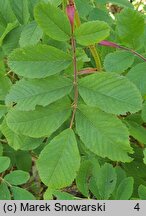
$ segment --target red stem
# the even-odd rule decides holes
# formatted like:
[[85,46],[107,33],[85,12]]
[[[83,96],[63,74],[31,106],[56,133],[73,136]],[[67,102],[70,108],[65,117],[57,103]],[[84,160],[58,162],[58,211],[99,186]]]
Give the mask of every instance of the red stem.
[[73,34],[72,32],[72,36],[71,40],[72,42],[73,58],[74,74],[74,84],[73,82],[74,86],[74,100],[73,109],[72,118],[70,124],[70,128],[72,128],[74,120],[77,107],[78,97],[78,87],[77,78],[78,74],[77,67],[76,52],[76,44],[75,39],[73,35]]
[[97,68],[88,68],[84,69],[78,72],[79,75],[89,74],[96,73],[97,72]]
[[146,61],[146,58],[140,54],[133,50],[129,48],[124,47],[119,45],[119,49],[120,48],[124,50],[128,51],[132,53],[145,61]]

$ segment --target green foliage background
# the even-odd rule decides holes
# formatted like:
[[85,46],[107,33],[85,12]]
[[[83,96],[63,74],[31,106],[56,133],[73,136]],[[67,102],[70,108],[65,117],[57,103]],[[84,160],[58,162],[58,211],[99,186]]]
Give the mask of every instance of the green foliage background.
[[[146,14],[144,5],[132,4],[127,0],[75,0],[76,13],[73,33],[66,12],[68,1],[54,0],[0,0],[0,7],[0,199],[5,200],[58,199],[111,199],[115,200],[146,199],[146,84],[146,44],[146,27],[145,23]],[[127,47],[131,52],[113,47],[98,45],[103,40],[111,41],[123,47]],[[133,55],[133,51],[139,52],[139,56]],[[112,12],[112,6],[119,11]],[[75,83],[75,72],[77,72],[77,80]],[[140,6],[143,11],[139,12]],[[74,40],[75,44],[70,42]]]

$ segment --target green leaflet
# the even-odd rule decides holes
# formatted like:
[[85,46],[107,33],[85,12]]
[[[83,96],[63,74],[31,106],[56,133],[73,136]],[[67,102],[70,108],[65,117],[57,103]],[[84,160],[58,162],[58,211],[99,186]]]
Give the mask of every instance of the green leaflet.
[[18,26],[18,25],[17,21],[16,21],[12,23],[8,23],[6,28],[2,35],[1,34],[0,41],[0,47],[1,47],[4,39],[8,33],[12,31],[12,30]]
[[37,162],[37,166],[41,180],[46,185],[50,188],[57,189],[65,187],[70,185],[73,181],[76,176],[78,170],[80,165],[80,157],[78,148],[76,140],[74,133],[71,129],[66,129],[57,136],[45,147],[41,153]]
[[129,44],[133,47],[136,40],[137,40],[143,35],[144,31],[144,16],[142,14],[135,10],[133,10],[129,8],[125,8],[122,12],[118,14],[117,19],[117,31],[118,35],[122,41],[123,42],[127,43],[125,44]]
[[36,139],[22,135],[23,134],[17,134],[8,127],[5,120],[4,120],[0,128],[1,131],[7,140],[8,141],[8,145],[12,147],[13,149],[18,150],[20,149],[25,151],[26,150],[32,150],[36,148],[42,143],[42,139]]
[[98,20],[108,22],[106,23],[111,24],[112,23],[112,19],[107,11],[97,8],[95,8],[91,10],[89,14],[88,20],[90,21],[91,19],[91,21],[94,20]]
[[100,156],[104,158],[107,157],[112,160],[115,161],[129,162],[132,160],[131,159],[128,155],[128,153],[133,153],[133,151],[131,147],[130,147],[128,130],[127,129],[125,125],[116,117],[110,114],[104,112],[96,108],[91,107],[83,105],[80,105],[78,111],[77,109],[76,118],[76,129],[78,134],[85,145],[89,150]]
[[10,164],[10,159],[9,158],[5,156],[1,156],[0,159],[0,165],[1,163],[0,168],[0,173],[1,173],[8,169],[8,168]]
[[36,106],[36,105],[40,105],[45,106],[63,97],[68,94],[69,94],[72,89],[73,86],[72,81],[64,77],[60,76],[52,76],[45,79],[25,80],[21,80],[16,83],[11,89],[8,95],[7,96],[5,101],[8,106],[12,104],[13,102],[17,103],[16,105],[16,109],[24,111],[34,110]]
[[8,23],[12,23],[12,22],[16,21],[16,18],[11,8],[9,0],[1,0],[0,3],[1,3],[0,6],[0,24],[6,28],[6,27]]
[[58,199],[56,200],[77,200],[81,199],[79,197],[75,197],[75,196],[69,193],[57,190],[53,190],[49,188],[45,191],[45,192],[43,196],[44,200],[53,200],[54,196]]
[[11,195],[7,185],[5,182],[2,182],[0,185],[0,200],[11,200]]
[[27,24],[27,23],[29,20],[30,15],[29,12],[28,5],[28,1],[26,0],[20,0],[22,1],[14,0],[9,0],[9,1],[11,5],[11,7],[15,15],[20,23],[21,24]]
[[119,185],[117,189],[115,199],[118,200],[126,200],[130,199],[131,195],[132,197],[133,189],[134,181],[133,177],[126,177],[128,178],[124,178]]
[[11,189],[13,196],[14,200],[36,200],[36,199],[30,192],[25,189],[19,187],[13,186],[12,185]]
[[69,117],[71,113],[71,107],[70,100],[67,98],[63,98],[63,99],[56,102],[48,106],[44,107],[39,107],[35,109],[37,110],[26,112],[28,111],[18,111],[14,109],[14,108],[10,110],[6,118],[6,121],[10,129],[17,133],[36,138],[47,136],[49,136],[61,126]]
[[37,46],[32,46],[24,48],[17,49],[10,54],[9,59],[9,65],[12,71],[13,70],[16,74],[29,78],[43,78],[60,72],[65,69],[71,64],[72,60],[71,56],[68,54],[54,47],[45,45],[35,45]]
[[5,55],[8,56],[13,49],[15,49],[19,47],[19,41],[22,30],[24,26],[19,26],[17,27],[10,32],[5,38],[3,42],[3,44],[2,48]]
[[21,47],[23,47],[37,44],[39,42],[43,35],[43,32],[42,31],[35,21],[32,22],[26,25],[23,29],[21,34],[19,43]]
[[55,190],[48,188],[47,189],[43,195],[43,199],[46,200],[53,200],[53,191]]
[[0,100],[5,100],[5,97],[9,90],[11,85],[11,82],[8,77],[5,76],[0,74]]
[[91,174],[92,165],[90,160],[84,159],[81,162],[80,170],[79,168],[78,174],[76,178],[76,182],[78,190],[86,197],[89,197],[89,192],[88,179]]
[[127,69],[133,64],[134,60],[134,55],[126,51],[118,51],[111,53],[106,56],[104,60],[104,67],[106,71],[110,72],[121,73],[125,71]]
[[0,120],[2,118],[7,111],[7,107],[4,105],[0,105]]
[[77,42],[78,43],[84,46],[87,46],[92,45],[99,42],[103,40],[107,37],[109,36],[109,32],[110,30],[108,24],[102,21],[90,21],[85,23],[84,23],[80,25],[80,27],[75,30],[75,34]]
[[146,186],[142,185],[140,185],[138,189],[138,193],[141,200],[146,200]]
[[56,6],[49,4],[51,3],[45,4],[46,3],[41,3],[37,5],[34,12],[36,21],[45,33],[52,38],[59,41],[66,41],[70,39],[71,34],[71,30],[69,21],[67,17],[60,9],[55,7]]
[[75,0],[76,6],[77,9],[81,19],[82,17],[85,21],[86,20],[88,15],[89,15],[89,13],[92,9],[93,8],[92,5],[91,1],[87,0],[81,0],[83,1],[77,0]]
[[142,99],[141,95],[139,91],[133,83],[123,76],[119,76],[115,74],[106,73],[102,72],[104,73],[97,73],[81,79],[79,82],[79,92],[81,96],[87,105],[96,106],[106,112],[116,114],[126,114],[126,112],[130,112],[132,113],[136,112],[140,110],[142,106]]
[[146,144],[146,129],[142,126],[141,125],[136,123],[136,122],[129,120],[125,120],[127,121],[124,121],[128,127],[129,132],[131,133],[129,134],[141,143]]
[[94,197],[96,197],[97,200],[100,200],[101,198],[99,194],[98,187],[97,189],[96,179],[92,177],[89,182],[89,187],[91,192],[93,193]]
[[111,164],[106,164],[108,163],[104,164],[101,168],[100,167],[96,174],[96,178],[95,179],[99,194],[101,198],[101,199],[105,200],[109,199],[111,195],[115,188],[117,179],[116,171],[115,170]]
[[30,19],[34,19],[34,8],[36,5],[37,4],[38,4],[40,0],[29,0],[28,3],[28,7],[30,15]]
[[126,76],[128,77],[128,79],[132,81],[138,88],[143,96],[146,95],[146,71],[145,73],[146,69],[146,62],[142,63],[140,63],[133,67],[132,68],[128,73]]
[[120,167],[120,166],[116,166],[115,169],[117,177],[116,186],[114,192],[111,194],[115,197],[116,192],[118,187],[122,180],[126,178],[126,172],[124,171],[125,170]]
[[25,183],[29,180],[30,176],[29,173],[26,172],[21,170],[15,170],[5,176],[4,179],[5,181],[12,185],[21,185]]

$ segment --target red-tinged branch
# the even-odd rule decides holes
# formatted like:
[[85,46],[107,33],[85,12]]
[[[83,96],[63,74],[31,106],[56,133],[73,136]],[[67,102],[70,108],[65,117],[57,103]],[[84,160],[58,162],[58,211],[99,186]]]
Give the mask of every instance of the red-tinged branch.
[[146,58],[137,52],[131,49],[117,44],[113,42],[104,40],[105,41],[101,41],[99,44],[99,45],[106,46],[107,46],[120,49],[130,52],[135,55],[142,59],[142,60],[146,61]]
[[67,5],[66,10],[67,15],[70,22],[72,33],[71,37],[71,41],[73,57],[73,62],[74,78],[74,83],[73,81],[74,89],[74,96],[73,109],[72,116],[70,124],[70,128],[74,127],[73,126],[74,121],[75,117],[76,109],[77,109],[78,97],[78,79],[77,81],[78,77],[77,65],[76,52],[76,43],[74,35],[74,25],[75,13],[75,9],[74,0],[69,0],[69,5]]
[[74,120],[77,107],[78,99],[78,80],[77,82],[78,76],[77,66],[76,53],[76,44],[75,39],[72,33],[72,40],[71,38],[72,43],[73,59],[74,75],[74,84],[73,82],[74,86],[74,98],[73,109],[72,118],[70,124],[70,128],[74,127],[73,126],[73,124]]
[[146,61],[146,58],[137,52],[129,48],[123,47],[124,46],[120,46],[118,47],[122,49],[130,52],[137,56],[143,60]]
[[97,68],[86,68],[84,69],[79,71],[78,74],[79,75],[85,75],[95,73],[97,72]]
[[[101,71],[102,69],[100,57],[95,45],[91,45],[90,47],[89,45],[89,48],[94,60],[98,71]],[[78,28],[81,24],[81,22],[78,11],[76,9],[74,12],[75,23]],[[69,3],[70,7],[73,6],[75,10],[75,4],[74,0],[69,0]]]

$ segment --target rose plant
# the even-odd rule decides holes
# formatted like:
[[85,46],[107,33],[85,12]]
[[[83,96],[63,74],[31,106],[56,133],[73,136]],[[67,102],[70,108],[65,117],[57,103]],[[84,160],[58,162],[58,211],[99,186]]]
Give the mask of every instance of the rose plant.
[[[146,128],[146,47],[145,43],[146,37],[145,11],[139,12],[137,7],[132,4],[127,0],[74,0],[28,0],[2,0],[0,6],[0,126],[0,199],[55,199],[112,199],[116,200],[125,199],[146,199]],[[113,15],[110,9],[111,3],[119,8],[119,12]]]

